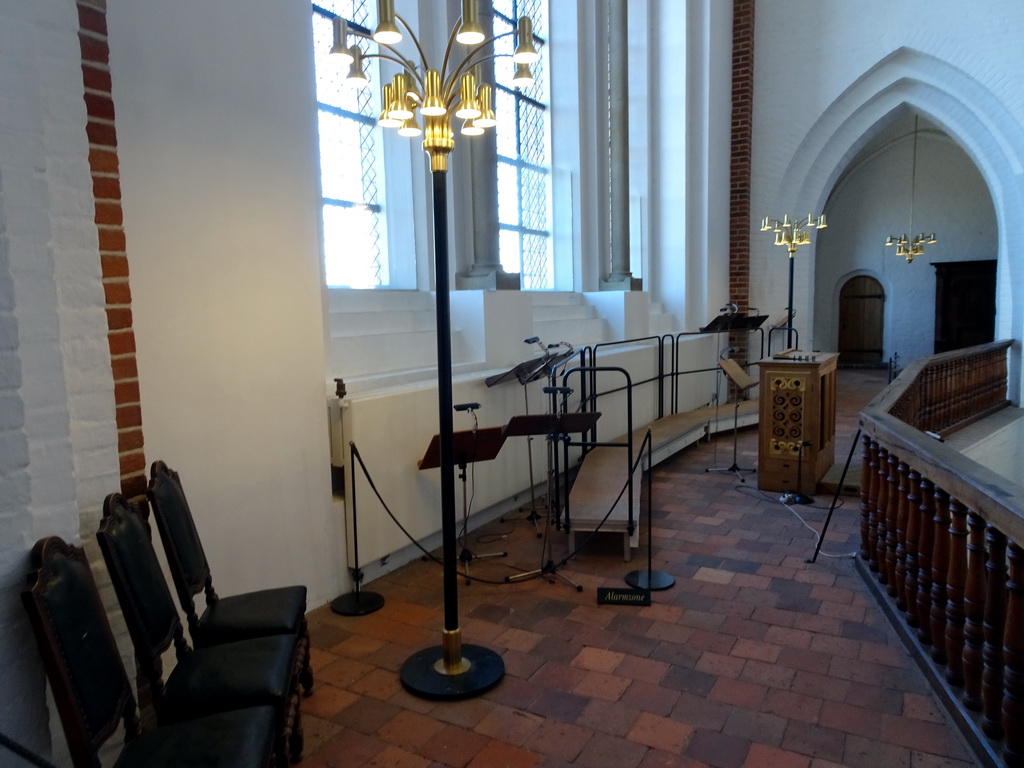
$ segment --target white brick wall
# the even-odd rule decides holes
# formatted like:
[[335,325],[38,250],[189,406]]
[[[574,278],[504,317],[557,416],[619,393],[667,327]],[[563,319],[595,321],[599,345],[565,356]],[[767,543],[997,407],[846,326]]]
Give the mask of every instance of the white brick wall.
[[[28,571],[28,552],[37,537],[56,534],[73,541],[94,531],[104,493],[117,489],[118,467],[111,378],[96,231],[94,225],[83,97],[77,11],[73,0],[38,0],[32,3],[0,2],[0,234],[0,639],[0,689],[18,694],[0,697],[0,730],[60,764],[68,760],[55,713],[46,711],[46,693],[36,647],[18,597]],[[0,753],[0,765],[9,757]]]

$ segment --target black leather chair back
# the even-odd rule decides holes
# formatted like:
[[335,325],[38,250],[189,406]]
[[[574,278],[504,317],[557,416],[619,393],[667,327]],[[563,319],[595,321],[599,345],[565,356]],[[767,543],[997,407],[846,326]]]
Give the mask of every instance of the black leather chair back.
[[171,469],[160,459],[151,464],[151,475],[147,492],[156,520],[182,609],[189,617],[190,623],[194,621],[198,612],[193,599],[200,591],[207,590],[207,601],[217,598],[213,592],[211,573],[194,520],[180,481],[178,473]]
[[36,636],[75,766],[99,766],[96,754],[102,744],[117,729],[119,720],[123,717],[131,735],[139,731],[135,699],[83,549],[66,543],[58,537],[48,537],[38,541],[31,553],[32,572],[22,597]]
[[139,659],[152,682],[160,677],[160,656],[173,642],[179,656],[188,650],[183,637],[183,630],[177,610],[152,544],[149,526],[140,507],[116,492],[107,496],[104,502],[103,519],[96,535],[102,551]]

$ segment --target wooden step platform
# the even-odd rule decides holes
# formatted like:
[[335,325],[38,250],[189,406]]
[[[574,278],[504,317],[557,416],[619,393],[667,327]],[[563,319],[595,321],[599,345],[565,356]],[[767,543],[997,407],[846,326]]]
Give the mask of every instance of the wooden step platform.
[[[631,550],[639,545],[641,473],[705,437],[734,429],[734,418],[739,428],[758,424],[758,400],[740,401],[738,412],[734,404],[707,407],[664,417],[633,431],[633,457],[629,459],[625,435],[610,441],[623,445],[597,447],[589,452],[582,463],[569,495],[567,520],[569,532],[574,535],[598,530],[605,532],[622,532],[624,540],[624,560],[629,561],[632,555]],[[632,489],[632,535],[630,535],[630,495],[628,489],[624,491],[629,471],[642,444],[649,428],[652,440],[649,463],[645,454],[633,478]],[[618,503],[609,511],[618,496]]]

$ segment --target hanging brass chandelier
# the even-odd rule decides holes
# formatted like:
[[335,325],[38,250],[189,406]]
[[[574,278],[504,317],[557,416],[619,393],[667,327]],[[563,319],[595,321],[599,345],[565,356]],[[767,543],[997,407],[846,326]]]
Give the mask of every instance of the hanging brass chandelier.
[[[906,262],[912,263],[915,257],[925,255],[925,244],[933,244],[937,242],[935,233],[922,233],[910,237],[906,234],[899,236],[890,235],[887,239],[885,246],[896,246],[896,255],[905,258]],[[910,203],[909,232],[914,232],[914,204],[916,181],[916,167],[918,128],[918,117],[915,115],[915,125],[913,143]]]

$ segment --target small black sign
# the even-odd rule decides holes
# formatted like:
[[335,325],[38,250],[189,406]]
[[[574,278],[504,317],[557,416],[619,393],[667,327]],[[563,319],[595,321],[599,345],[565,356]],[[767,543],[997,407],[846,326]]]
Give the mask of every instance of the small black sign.
[[644,589],[616,588],[597,588],[597,604],[620,605],[651,606],[650,590]]

